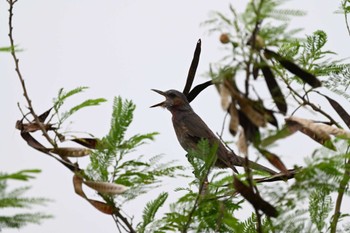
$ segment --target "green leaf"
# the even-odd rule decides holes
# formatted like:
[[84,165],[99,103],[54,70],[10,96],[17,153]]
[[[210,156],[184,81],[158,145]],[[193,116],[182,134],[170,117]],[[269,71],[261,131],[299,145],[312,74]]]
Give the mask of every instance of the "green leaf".
[[69,110],[67,114],[68,115],[67,118],[79,110],[83,108],[92,106],[96,106],[102,103],[107,101],[106,99],[102,98],[98,98],[96,99],[90,99],[86,100],[80,104],[77,105]]
[[286,138],[292,135],[295,131],[290,130],[290,128],[285,126],[280,130],[276,131],[276,133],[265,138],[261,141],[260,146],[265,147],[269,146],[270,145],[278,140]]
[[330,196],[329,196],[327,191],[320,189],[314,191],[310,194],[309,201],[309,212],[312,223],[316,225],[318,231],[321,232],[323,231],[326,225],[326,220],[329,215],[331,210],[332,210],[332,201]]
[[82,86],[83,87],[78,87],[71,90],[65,93],[63,88],[60,89],[58,93],[58,97],[55,99],[54,100],[54,108],[58,113],[59,108],[63,105],[65,100],[70,97],[74,95],[82,92],[87,89],[88,89],[88,87]]
[[127,100],[123,101],[121,97],[115,97],[114,99],[112,117],[111,124],[111,128],[107,136],[102,139],[103,140],[102,144],[107,146],[107,148],[114,150],[116,147],[122,144],[126,130],[132,121],[133,117],[133,110],[134,112],[136,106],[131,102],[133,101]]
[[132,149],[141,145],[145,143],[144,141],[147,140],[154,140],[154,136],[160,134],[156,132],[152,132],[154,133],[142,134],[138,134],[133,136],[129,139],[123,142],[123,144],[119,147],[123,148]]
[[[10,46],[6,47],[0,47],[0,52],[11,52],[12,51],[12,47]],[[15,45],[14,47],[14,51],[16,52],[20,52],[24,50],[22,49],[18,49],[17,46],[19,45]]]
[[10,174],[0,174],[0,180],[11,179],[26,181],[28,181],[28,180],[33,178],[35,177],[29,174],[34,173],[39,173],[42,171],[38,169],[31,169],[29,170],[22,170],[18,172]]
[[201,139],[197,144],[197,148],[193,150],[189,151],[188,155],[187,156],[188,160],[191,164],[193,166],[194,170],[193,172],[197,179],[201,180],[205,178],[211,168],[217,159],[216,152],[218,145],[216,145],[210,146],[208,140],[204,139]]
[[164,192],[163,192],[154,200],[147,203],[143,211],[143,216],[142,214],[143,221],[141,225],[141,222],[138,226],[138,230],[137,231],[141,233],[145,232],[147,225],[148,225],[154,221],[155,214],[156,214],[159,209],[164,203],[168,197],[168,193]]
[[5,228],[21,228],[29,224],[39,224],[45,219],[49,219],[53,217],[53,216],[40,213],[30,212],[32,213],[26,213],[16,214],[12,216],[6,217],[8,216],[0,216],[0,222],[2,227]]
[[[35,176],[31,175],[41,171],[37,169],[29,169],[23,170],[13,173],[9,174],[4,173],[0,173],[0,212],[6,215],[0,215],[0,229],[11,228],[20,228],[29,224],[33,223],[38,224],[42,222],[43,219],[52,218],[52,216],[41,213],[30,212],[26,213],[26,209],[30,209],[38,205],[44,205],[51,200],[43,198],[31,197],[25,197],[24,195],[31,187],[27,186],[18,187],[9,191],[6,189],[8,188],[7,181],[9,179],[13,179],[23,181],[27,181]],[[11,211],[3,211],[1,210],[11,208]],[[22,213],[17,213],[19,209]]]

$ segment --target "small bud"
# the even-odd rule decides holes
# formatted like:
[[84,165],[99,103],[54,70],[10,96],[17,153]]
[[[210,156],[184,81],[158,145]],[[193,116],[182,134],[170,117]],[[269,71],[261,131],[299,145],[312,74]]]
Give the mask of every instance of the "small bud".
[[228,34],[226,33],[222,33],[220,36],[220,42],[224,44],[226,44],[230,42],[230,39]]
[[236,42],[232,42],[232,44],[233,48],[237,48],[239,45],[240,44]]

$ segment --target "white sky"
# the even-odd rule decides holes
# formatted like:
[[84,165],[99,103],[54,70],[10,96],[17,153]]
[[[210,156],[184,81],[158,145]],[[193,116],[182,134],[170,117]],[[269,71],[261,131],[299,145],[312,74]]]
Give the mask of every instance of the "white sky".
[[[165,159],[177,159],[185,165],[184,152],[177,142],[170,120],[170,112],[148,108],[163,99],[149,90],[153,88],[162,90],[173,89],[182,90],[197,39],[202,37],[202,53],[195,83],[204,82],[203,75],[208,69],[210,62],[214,62],[223,56],[217,34],[209,36],[206,28],[199,25],[209,18],[209,13],[214,10],[226,12],[229,2],[239,9],[244,8],[247,1],[202,1],[198,0],[186,1],[137,0],[131,1],[76,1],[72,0],[50,1],[35,0],[29,1],[20,0],[15,6],[14,25],[14,35],[16,43],[26,51],[19,53],[21,70],[25,78],[29,94],[38,113],[42,112],[51,107],[52,100],[61,86],[67,90],[80,86],[89,86],[90,90],[76,99],[104,97],[110,101],[97,109],[84,110],[74,118],[74,123],[70,126],[70,130],[87,131],[101,137],[108,131],[113,97],[118,95],[133,100],[137,107],[129,135],[156,131],[160,132],[155,142],[145,146],[138,153],[151,156],[163,153]],[[14,127],[16,120],[21,118],[17,102],[24,108],[25,104],[10,54],[0,53],[0,62],[1,77],[0,84],[2,115],[0,123],[0,171],[13,172],[23,169],[39,168],[43,170],[33,182],[29,195],[46,197],[55,200],[47,206],[41,209],[55,216],[53,220],[44,221],[42,225],[32,225],[19,231],[28,233],[93,232],[116,232],[115,224],[109,216],[100,213],[73,192],[72,174],[56,161],[28,147]],[[349,40],[342,15],[334,14],[341,2],[332,0],[316,1],[293,0],[288,3],[288,7],[307,10],[308,16],[293,20],[292,26],[305,28],[302,34],[308,34],[319,29],[325,30],[329,37],[328,48],[338,53],[340,59],[349,56]],[[218,104],[220,100],[214,89],[209,88],[194,100],[192,106],[215,132],[220,131],[224,113]],[[306,150],[299,144],[304,142],[309,146],[310,140],[293,138],[280,149],[287,164],[302,163],[303,158],[312,148]],[[0,47],[8,46],[7,1],[0,1]],[[126,206],[124,211],[139,216],[144,199]],[[171,191],[182,184],[172,180],[164,184],[164,190]],[[6,232],[19,232],[16,230],[6,230]]]

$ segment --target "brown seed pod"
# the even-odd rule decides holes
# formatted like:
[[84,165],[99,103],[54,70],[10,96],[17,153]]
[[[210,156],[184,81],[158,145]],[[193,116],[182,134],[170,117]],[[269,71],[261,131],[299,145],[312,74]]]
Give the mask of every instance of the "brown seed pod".
[[230,42],[230,39],[228,34],[227,33],[223,33],[219,36],[221,37],[219,38],[221,43],[226,44]]

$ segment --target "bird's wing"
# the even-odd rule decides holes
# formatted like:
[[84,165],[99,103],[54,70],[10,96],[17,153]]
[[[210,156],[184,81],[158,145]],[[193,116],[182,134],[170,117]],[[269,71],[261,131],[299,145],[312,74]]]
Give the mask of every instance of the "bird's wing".
[[187,129],[187,133],[189,137],[193,138],[197,143],[202,139],[207,139],[211,145],[218,142],[219,140],[217,137],[210,129],[205,123],[198,115],[194,113],[183,119],[184,121],[184,125],[186,125]]

